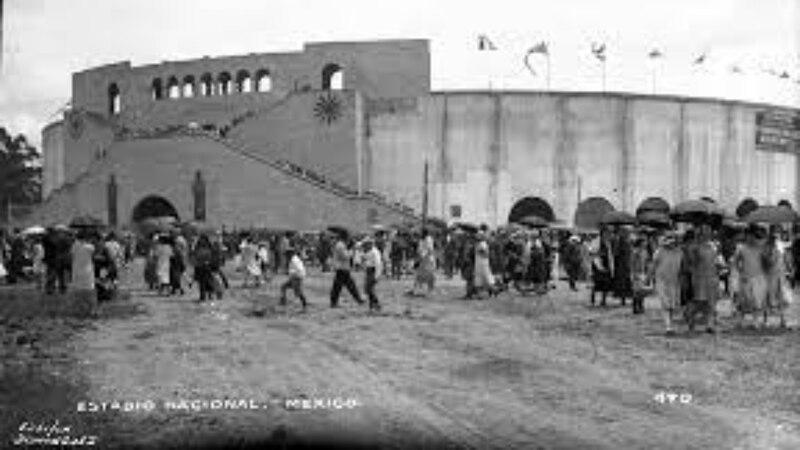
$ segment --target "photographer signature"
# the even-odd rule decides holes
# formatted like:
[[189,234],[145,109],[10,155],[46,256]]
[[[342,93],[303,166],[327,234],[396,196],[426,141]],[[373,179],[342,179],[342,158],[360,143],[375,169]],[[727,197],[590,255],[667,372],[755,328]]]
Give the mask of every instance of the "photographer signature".
[[33,445],[74,446],[95,446],[98,441],[97,436],[71,436],[71,427],[67,425],[63,425],[57,420],[51,423],[34,423],[26,421],[22,423],[18,429],[17,435],[13,438],[12,442],[14,446]]

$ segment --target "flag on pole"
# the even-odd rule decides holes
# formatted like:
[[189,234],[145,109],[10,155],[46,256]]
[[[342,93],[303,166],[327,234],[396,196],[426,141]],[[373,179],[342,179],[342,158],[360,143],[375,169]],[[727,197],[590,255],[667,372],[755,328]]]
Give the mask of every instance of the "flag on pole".
[[704,64],[707,58],[707,53],[703,53],[694,59],[693,64],[694,65],[700,65]]
[[549,55],[549,48],[547,42],[543,41],[541,41],[541,42],[537,44],[530,49],[529,48],[528,54],[541,54],[550,56]]
[[661,51],[657,49],[653,49],[648,55],[649,58],[654,59],[662,58],[664,56],[662,52]]
[[498,49],[491,40],[485,35],[478,35],[478,51],[493,51]]
[[549,50],[548,45],[544,40],[529,49],[525,56],[524,61],[526,66],[533,76],[537,76],[537,72],[533,67],[529,59],[531,55],[541,54],[549,58]]
[[595,57],[602,62],[606,62],[606,46],[603,42],[603,44],[592,43],[592,48],[591,50]]

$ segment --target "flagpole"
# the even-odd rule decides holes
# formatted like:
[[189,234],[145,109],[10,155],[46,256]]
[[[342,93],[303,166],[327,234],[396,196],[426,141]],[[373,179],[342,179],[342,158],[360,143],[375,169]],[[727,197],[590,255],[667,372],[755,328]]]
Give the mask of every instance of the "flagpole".
[[655,95],[656,93],[656,70],[655,63],[651,71],[651,82],[652,94]]
[[546,62],[547,66],[546,68],[547,72],[546,77],[546,87],[548,91],[551,90],[551,65],[549,51],[546,55]]
[[602,90],[605,94],[606,90],[606,63],[605,58],[601,61],[602,65]]
[[426,225],[428,213],[428,184],[429,182],[428,177],[429,169],[427,156],[424,163],[423,178],[423,187],[422,210],[422,225],[424,230]]

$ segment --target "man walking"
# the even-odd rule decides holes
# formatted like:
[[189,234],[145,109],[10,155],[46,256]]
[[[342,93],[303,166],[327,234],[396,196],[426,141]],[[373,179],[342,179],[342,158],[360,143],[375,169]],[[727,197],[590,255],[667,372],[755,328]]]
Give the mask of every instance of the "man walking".
[[289,279],[281,285],[281,292],[280,305],[285,306],[287,301],[286,296],[286,291],[290,289],[294,292],[294,295],[302,302],[302,311],[307,312],[307,301],[303,291],[303,282],[306,275],[306,270],[303,262],[299,255],[292,247],[287,249],[286,256],[289,260],[288,271]]
[[362,299],[351,274],[352,255],[352,251],[345,242],[346,236],[340,235],[334,245],[332,258],[333,266],[335,272],[333,284],[330,294],[331,307],[334,308],[338,307],[339,296],[343,287],[347,289],[354,299],[359,304],[363,304],[364,300]]

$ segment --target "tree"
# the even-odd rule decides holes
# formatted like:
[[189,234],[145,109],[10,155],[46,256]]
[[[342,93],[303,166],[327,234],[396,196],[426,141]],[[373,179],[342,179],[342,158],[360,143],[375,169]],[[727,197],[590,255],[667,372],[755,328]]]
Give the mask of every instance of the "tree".
[[36,148],[29,144],[25,136],[21,135],[12,136],[4,127],[0,126],[0,220],[6,223],[11,216],[11,205],[24,205],[29,206],[41,202],[42,180],[42,173],[41,154]]

